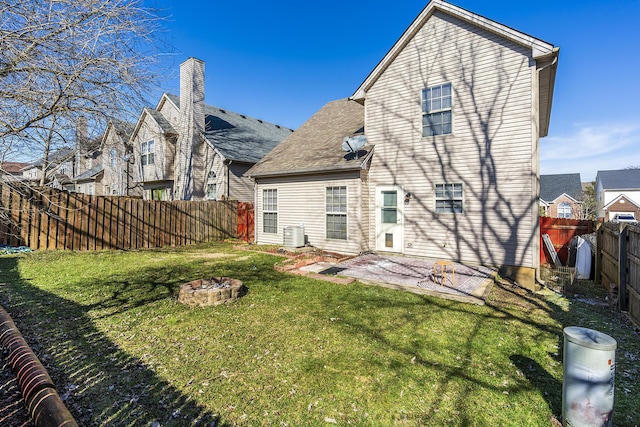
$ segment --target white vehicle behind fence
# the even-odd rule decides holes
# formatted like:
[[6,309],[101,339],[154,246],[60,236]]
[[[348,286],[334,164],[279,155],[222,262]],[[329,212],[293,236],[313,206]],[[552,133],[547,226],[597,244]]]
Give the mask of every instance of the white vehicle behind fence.
[[629,214],[617,214],[613,220],[612,221],[612,222],[617,223],[621,223],[638,224],[638,220],[635,219],[633,215]]

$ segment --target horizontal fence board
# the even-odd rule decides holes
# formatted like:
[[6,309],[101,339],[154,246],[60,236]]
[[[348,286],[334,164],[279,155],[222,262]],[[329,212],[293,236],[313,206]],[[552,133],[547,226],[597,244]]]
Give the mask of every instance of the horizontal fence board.
[[[12,246],[27,246],[32,249],[79,250],[128,249],[151,248],[217,241],[229,238],[238,238],[238,202],[233,200],[215,201],[150,201],[134,198],[110,196],[93,196],[47,188],[34,188],[0,183],[0,243]],[[246,204],[249,211],[253,218],[253,205]]]

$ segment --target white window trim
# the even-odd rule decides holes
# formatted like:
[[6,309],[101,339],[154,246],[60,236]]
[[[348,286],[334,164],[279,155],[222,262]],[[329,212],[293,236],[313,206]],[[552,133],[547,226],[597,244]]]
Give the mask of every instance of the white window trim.
[[151,140],[147,141],[141,143],[140,151],[141,153],[141,165],[146,166],[151,165],[155,163],[155,140]]
[[[465,199],[464,195],[465,193],[464,184],[459,182],[446,182],[442,183],[438,183],[434,185],[434,212],[438,215],[460,215],[465,213]],[[447,186],[448,185],[460,185],[461,197],[437,197],[437,187],[439,186]],[[461,205],[461,212],[438,212],[437,207],[438,201],[460,201]],[[445,187],[445,192],[447,188]]]
[[[349,237],[349,219],[348,215],[349,207],[348,194],[349,190],[347,185],[333,185],[325,187],[325,238],[329,240],[346,241]],[[345,195],[345,212],[337,211],[332,211],[328,210],[326,198],[327,192],[330,189],[340,189],[344,187]],[[346,228],[345,233],[345,237],[343,238],[329,237],[328,234],[327,223],[328,215],[337,215],[345,217],[345,224]]]
[[[423,138],[435,137],[453,135],[454,133],[454,95],[453,86],[451,82],[446,82],[440,84],[424,87],[421,92],[421,101],[420,105],[421,111],[421,132]],[[426,116],[445,112],[449,111],[451,116],[450,125],[452,130],[448,133],[444,133],[433,135],[424,135],[424,119]],[[450,86],[450,99],[451,97],[450,107],[437,109],[426,111],[424,107],[425,103],[425,99],[424,95],[426,90],[432,90],[435,88],[439,87],[441,88],[448,85]]]
[[[570,203],[563,201],[558,205],[556,214],[558,218],[562,218],[569,219],[573,218],[573,207]],[[569,216],[564,216],[566,215],[564,211],[566,210],[567,208]],[[562,208],[563,213],[562,217],[560,214]]]
[[[278,188],[264,188],[262,191],[262,227],[263,233],[268,234],[278,234],[278,223],[279,219],[278,206]],[[275,214],[276,218],[275,231],[266,231],[264,225],[264,213]],[[265,202],[266,198],[265,196],[267,192],[275,192],[275,210],[271,209],[267,209],[267,205]]]

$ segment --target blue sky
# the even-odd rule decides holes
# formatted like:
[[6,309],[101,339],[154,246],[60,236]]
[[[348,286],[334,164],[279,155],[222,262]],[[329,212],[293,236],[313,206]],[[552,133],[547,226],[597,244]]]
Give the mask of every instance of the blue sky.
[[[160,84],[167,91],[178,93],[178,65],[190,55],[206,62],[206,103],[293,128],[298,127],[328,101],[350,96],[425,6],[427,0],[406,0],[394,2],[371,0],[308,2],[283,0],[277,2],[249,1],[245,2],[145,0],[147,6],[159,8],[168,16],[165,37],[176,51],[166,55],[171,70]],[[580,172],[583,181],[594,180],[597,170],[619,169],[640,165],[640,54],[640,0],[579,1],[567,0],[539,0],[534,2],[477,0],[455,0],[454,4],[561,47],[549,136],[541,140],[541,174]]]

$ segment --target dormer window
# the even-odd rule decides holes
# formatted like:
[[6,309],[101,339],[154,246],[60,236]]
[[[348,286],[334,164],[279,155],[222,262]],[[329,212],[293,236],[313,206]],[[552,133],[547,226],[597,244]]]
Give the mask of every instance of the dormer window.
[[448,83],[426,88],[422,90],[423,137],[452,134],[452,88],[451,83]]

